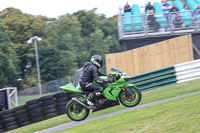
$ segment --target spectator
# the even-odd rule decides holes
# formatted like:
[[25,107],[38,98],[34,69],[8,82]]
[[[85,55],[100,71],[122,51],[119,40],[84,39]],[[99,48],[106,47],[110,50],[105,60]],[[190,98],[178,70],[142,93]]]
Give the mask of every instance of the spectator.
[[131,12],[131,8],[129,4],[128,3],[127,1],[126,4],[124,7],[124,12]]
[[184,5],[184,8],[182,12],[181,11],[181,16],[191,16],[191,11],[190,13],[189,9],[187,5]]
[[165,18],[166,16],[167,22],[168,27],[170,25],[169,23],[169,19],[168,15],[169,17],[169,13],[171,9],[170,3],[169,5],[167,2],[167,0],[164,0],[163,4],[162,5],[162,9],[164,13]]
[[145,8],[145,13],[150,12],[152,9],[155,10],[153,6],[152,6],[150,2],[149,2],[147,6]]
[[162,9],[166,15],[167,14],[170,12],[171,8],[170,4],[167,3],[167,0],[164,0],[164,3],[162,5]]
[[178,12],[180,10],[176,7],[175,3],[173,3],[172,8],[171,7],[170,12]]
[[200,4],[197,4],[196,7],[195,11],[194,9],[195,15],[195,16],[200,15]]
[[184,23],[185,27],[191,26],[192,22],[192,13],[193,12],[189,11],[189,9],[187,5],[184,5],[184,8],[180,14],[183,18]]
[[182,27],[186,27],[185,26],[181,17],[179,14],[179,12],[177,12],[174,20],[173,21],[173,25],[174,23],[173,28],[178,28],[182,26]]
[[189,10],[189,9],[187,5],[184,5],[184,9],[182,10],[187,11]]
[[160,25],[157,21],[156,17],[154,16],[154,12],[153,8],[150,12],[150,14],[148,16],[147,21],[149,22],[147,22],[150,28],[151,28],[155,29],[156,33],[159,29],[160,27]]

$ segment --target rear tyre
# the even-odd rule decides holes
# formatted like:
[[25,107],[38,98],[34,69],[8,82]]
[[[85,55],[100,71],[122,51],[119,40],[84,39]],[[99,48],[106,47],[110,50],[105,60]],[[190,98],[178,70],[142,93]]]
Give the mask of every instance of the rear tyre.
[[71,99],[66,106],[65,110],[68,117],[72,120],[76,121],[80,121],[86,119],[88,117],[90,110],[73,101]]
[[125,91],[121,91],[119,97],[120,103],[125,106],[128,107],[133,107],[139,104],[142,98],[142,95],[139,89],[135,87],[133,87],[131,86],[130,88],[133,93],[134,94],[130,94]]

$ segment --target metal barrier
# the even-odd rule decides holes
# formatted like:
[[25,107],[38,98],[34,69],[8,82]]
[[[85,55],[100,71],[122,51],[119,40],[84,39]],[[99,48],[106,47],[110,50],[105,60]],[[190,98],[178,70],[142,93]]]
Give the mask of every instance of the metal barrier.
[[[0,89],[0,91],[5,91],[6,95],[7,107],[7,109],[11,109],[13,107],[17,107],[18,105],[18,97],[17,88],[15,87],[8,87],[10,88],[6,88]],[[2,100],[1,98],[0,100]]]
[[[119,13],[118,22],[118,28],[119,36],[120,40],[124,40],[134,38],[141,38],[150,37],[161,36],[178,35],[182,35],[192,33],[199,33],[200,31],[200,15],[196,15],[194,11],[188,10],[186,11],[176,12],[167,14],[153,14],[160,26],[161,27],[157,30],[149,24],[149,22],[148,18],[151,14],[132,15],[127,13],[125,14]],[[182,22],[174,22],[175,16],[177,12],[180,15],[182,19]]]

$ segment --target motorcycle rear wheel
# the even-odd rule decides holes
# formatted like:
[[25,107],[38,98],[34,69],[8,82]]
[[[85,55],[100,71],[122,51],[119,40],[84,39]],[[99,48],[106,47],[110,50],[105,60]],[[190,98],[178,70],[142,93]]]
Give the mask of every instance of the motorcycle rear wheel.
[[128,107],[133,107],[139,104],[142,98],[142,95],[139,89],[134,87],[130,87],[130,88],[133,93],[134,94],[129,94],[125,91],[121,91],[119,97],[120,103],[125,106]]
[[83,120],[87,118],[90,112],[90,110],[75,102],[71,100],[67,103],[65,110],[66,113],[69,118],[74,121],[79,121]]

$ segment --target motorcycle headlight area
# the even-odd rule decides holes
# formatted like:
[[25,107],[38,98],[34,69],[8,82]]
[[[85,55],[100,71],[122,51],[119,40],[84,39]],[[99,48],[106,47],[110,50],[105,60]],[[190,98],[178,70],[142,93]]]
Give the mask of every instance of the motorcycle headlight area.
[[132,80],[131,79],[131,78],[127,76],[126,76],[122,78],[126,81]]

